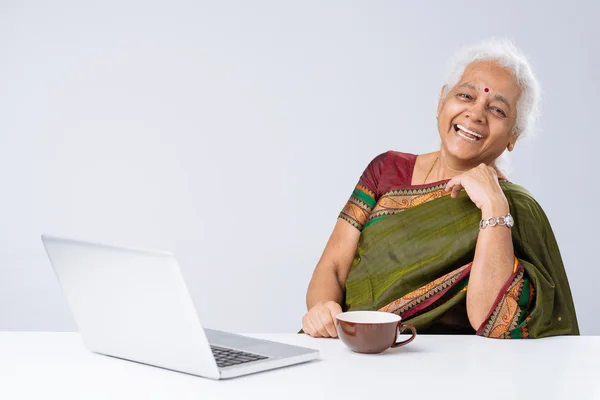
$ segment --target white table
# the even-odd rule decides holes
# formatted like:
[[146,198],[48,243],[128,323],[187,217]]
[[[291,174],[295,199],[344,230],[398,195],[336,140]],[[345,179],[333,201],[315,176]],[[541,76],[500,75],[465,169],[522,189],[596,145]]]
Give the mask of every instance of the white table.
[[537,340],[494,340],[471,336],[418,336],[409,346],[391,350],[379,355],[364,355],[352,353],[338,339],[314,339],[305,335],[287,334],[256,334],[251,336],[321,349],[321,358],[312,362],[225,381],[215,381],[91,353],[86,349],[77,333],[15,332],[0,332],[0,399],[147,399],[297,399],[427,399],[600,399],[600,336],[562,337]]

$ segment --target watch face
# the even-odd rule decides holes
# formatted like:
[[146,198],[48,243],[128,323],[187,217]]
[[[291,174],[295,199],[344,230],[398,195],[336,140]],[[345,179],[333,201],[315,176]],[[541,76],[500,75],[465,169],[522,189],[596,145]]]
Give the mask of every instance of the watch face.
[[510,228],[512,228],[514,224],[514,220],[512,216],[509,214],[505,217],[506,225]]

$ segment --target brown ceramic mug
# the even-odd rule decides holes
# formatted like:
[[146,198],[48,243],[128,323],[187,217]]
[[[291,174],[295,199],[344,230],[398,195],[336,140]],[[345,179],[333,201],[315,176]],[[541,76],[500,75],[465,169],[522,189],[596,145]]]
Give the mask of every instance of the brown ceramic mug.
[[[414,326],[410,324],[401,323],[401,317],[392,313],[376,311],[352,311],[339,314],[336,317],[336,327],[340,340],[354,352],[373,354],[380,353],[390,348],[400,347],[409,343],[416,337],[416,330]],[[409,328],[412,332],[412,336],[408,339],[404,341],[398,342],[398,334]]]

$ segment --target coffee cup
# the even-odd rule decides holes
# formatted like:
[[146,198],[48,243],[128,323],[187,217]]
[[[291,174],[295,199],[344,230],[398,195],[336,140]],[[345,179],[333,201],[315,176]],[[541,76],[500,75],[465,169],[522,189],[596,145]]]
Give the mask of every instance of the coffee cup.
[[[416,328],[410,324],[402,323],[400,316],[392,313],[376,311],[351,311],[336,315],[336,326],[339,338],[342,342],[354,352],[372,354],[380,353],[390,348],[396,348],[410,343],[417,336]],[[412,335],[409,339],[398,342],[398,334],[407,329],[412,330]]]

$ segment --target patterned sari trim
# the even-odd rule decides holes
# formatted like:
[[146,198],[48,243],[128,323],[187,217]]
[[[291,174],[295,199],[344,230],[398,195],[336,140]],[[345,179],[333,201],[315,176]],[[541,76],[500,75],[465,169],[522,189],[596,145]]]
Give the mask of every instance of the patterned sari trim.
[[403,189],[396,189],[386,192],[381,196],[416,196],[426,194],[437,191],[441,189],[443,190],[446,186],[448,182],[444,182],[436,185],[423,188]]
[[373,202],[372,207],[374,204],[375,195],[372,191],[365,187],[361,185],[357,185],[355,189],[355,192],[359,191],[357,192],[363,193],[370,198],[373,199]]
[[407,294],[379,309],[378,311],[389,312],[400,315],[404,319],[408,318],[428,307],[439,299],[452,288],[468,276],[470,272],[472,263],[469,263],[447,274],[412,292]]
[[[569,285],[555,238],[544,211],[527,190],[515,184],[500,182],[514,215],[519,215],[521,219],[520,229],[511,230],[516,260],[501,291],[496,295],[485,319],[475,332],[471,328],[466,313],[466,290],[469,279],[467,275],[445,290],[438,281],[439,290],[425,284],[466,264],[476,250],[481,212],[470,200],[463,190],[455,200],[443,195],[435,201],[427,200],[434,189],[410,189],[386,192],[384,196],[394,201],[389,204],[384,201],[375,204],[371,214],[382,211],[385,204],[396,215],[376,217],[370,215],[364,223],[357,251],[346,281],[346,289],[342,310],[349,311],[371,309],[391,312],[402,315],[411,315],[409,319],[418,329],[452,333],[463,330],[487,337],[520,338],[538,338],[559,335],[578,335],[579,330]],[[426,201],[419,207],[401,208],[420,201],[413,201],[417,196]],[[394,195],[411,195],[411,198],[395,199]]]
[[382,216],[374,219],[370,219],[364,224],[363,229],[363,230],[369,226],[385,218],[385,216]]
[[388,216],[394,215],[405,210],[445,196],[451,194],[445,192],[446,182],[429,187],[414,189],[397,189],[386,192],[376,201],[375,195],[371,190],[361,185],[356,186],[350,198],[338,216],[348,222],[356,228],[361,231],[366,227]]
[[376,203],[373,192],[360,185],[357,185],[352,195],[340,213],[338,217],[343,219],[348,222],[356,228],[362,230]]
[[526,277],[524,269],[516,258],[517,265],[516,270],[499,293],[498,298],[487,319],[477,331],[477,335],[492,338],[527,338],[529,334],[527,323],[529,319],[527,312],[534,297],[534,288]]
[[444,190],[445,184],[422,189],[409,189],[393,190],[382,195],[373,209],[368,220],[369,221],[396,214],[407,209],[423,204],[429,201],[437,199],[449,194]]
[[432,303],[429,304],[423,308],[421,308],[413,314],[410,315],[411,320],[421,315],[434,310],[438,307],[442,306],[454,298],[454,296],[467,291],[468,282],[468,278],[462,279],[455,285],[447,291],[443,293],[441,297],[440,297]]

